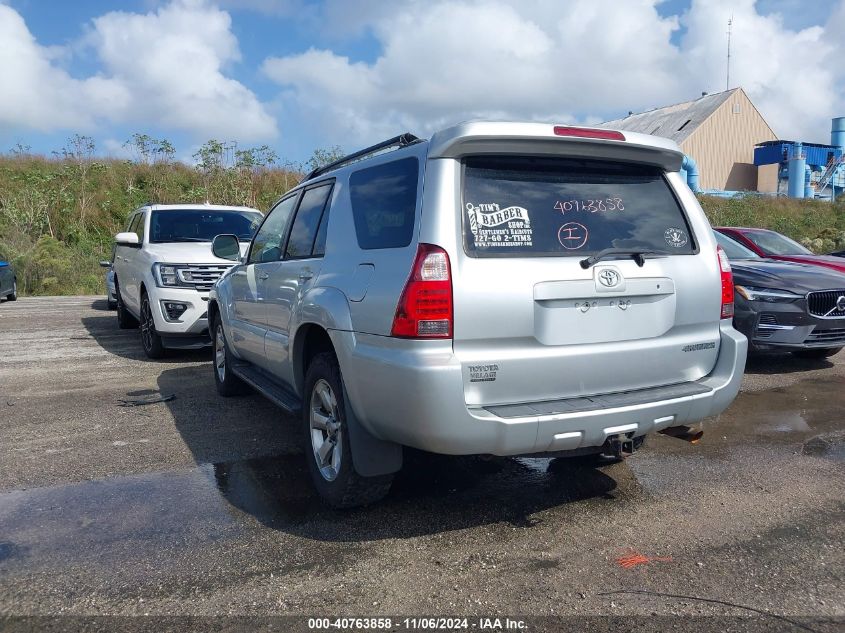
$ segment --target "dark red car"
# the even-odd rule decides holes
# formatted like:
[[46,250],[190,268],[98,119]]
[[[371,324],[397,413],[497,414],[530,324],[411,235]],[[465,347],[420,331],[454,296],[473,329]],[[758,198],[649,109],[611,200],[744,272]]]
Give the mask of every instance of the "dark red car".
[[845,274],[845,258],[828,255],[816,255],[797,242],[779,233],[767,229],[736,227],[714,227],[715,230],[732,238],[762,257],[771,259],[823,266],[837,271]]

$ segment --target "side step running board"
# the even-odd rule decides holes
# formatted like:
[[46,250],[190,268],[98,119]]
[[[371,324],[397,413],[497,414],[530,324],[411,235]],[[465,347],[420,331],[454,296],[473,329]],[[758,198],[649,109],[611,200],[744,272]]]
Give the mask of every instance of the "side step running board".
[[292,415],[297,415],[301,414],[302,403],[300,398],[270,378],[263,371],[245,363],[233,363],[230,367],[232,372],[269,400]]

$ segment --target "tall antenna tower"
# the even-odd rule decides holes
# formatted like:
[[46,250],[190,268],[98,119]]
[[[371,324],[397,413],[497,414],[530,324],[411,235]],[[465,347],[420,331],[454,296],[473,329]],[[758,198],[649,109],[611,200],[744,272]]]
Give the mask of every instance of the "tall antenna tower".
[[727,40],[727,56],[726,79],[726,90],[730,90],[730,69],[731,47],[731,42],[732,28],[733,16],[731,16],[728,21]]

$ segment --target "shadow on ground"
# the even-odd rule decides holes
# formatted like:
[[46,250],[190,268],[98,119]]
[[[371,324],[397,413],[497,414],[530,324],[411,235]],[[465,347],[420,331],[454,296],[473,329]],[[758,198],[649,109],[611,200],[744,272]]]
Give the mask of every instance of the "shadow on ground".
[[[202,361],[211,359],[211,347],[199,350],[168,350],[166,358],[159,360],[148,359],[141,346],[140,333],[137,328],[124,330],[119,329],[116,318],[115,313],[104,308],[102,315],[81,318],[81,321],[88,334],[92,338],[105,350],[112,354],[127,359],[166,364]],[[92,308],[101,302],[95,301]],[[102,300],[104,306],[106,302]]]
[[216,392],[210,367],[199,366],[167,369],[159,376],[159,392],[177,396],[167,404],[177,429],[198,464],[212,464],[215,487],[231,506],[269,527],[320,540],[373,540],[433,534],[504,521],[521,526],[531,526],[532,515],[547,508],[590,499],[613,501],[619,493],[622,480],[626,499],[641,492],[625,463],[596,469],[582,460],[481,458],[441,456],[407,450],[403,471],[396,476],[390,495],[382,502],[368,508],[338,513],[325,507],[315,495],[306,466],[297,422],[255,394],[239,398],[221,398]]

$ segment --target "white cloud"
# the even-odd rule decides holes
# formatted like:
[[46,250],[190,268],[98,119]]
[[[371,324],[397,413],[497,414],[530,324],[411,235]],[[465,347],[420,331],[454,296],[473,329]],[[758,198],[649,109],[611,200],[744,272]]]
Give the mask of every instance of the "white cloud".
[[42,131],[65,129],[87,131],[103,121],[163,127],[184,131],[201,138],[216,136],[246,141],[263,140],[277,135],[276,123],[256,96],[242,84],[226,75],[223,68],[240,59],[238,44],[232,32],[229,14],[202,0],[176,0],[145,14],[113,12],[94,19],[84,42],[93,49],[102,67],[101,72],[85,79],[74,79],[55,62],[58,55],[68,55],[68,49],[48,49],[38,45],[20,15],[9,7],[0,5],[0,65],[3,69],[3,97],[0,101],[0,125],[31,128]]
[[274,16],[289,16],[305,9],[305,0],[218,0],[218,5],[224,8],[234,10],[246,10],[255,11]]
[[44,131],[60,128],[87,130],[92,128],[96,117],[111,105],[119,107],[127,101],[127,95],[120,87],[98,77],[81,80],[74,79],[53,61],[62,54],[62,50],[43,47],[37,43],[19,14],[8,5],[0,5],[0,66],[3,70],[2,80],[3,92],[0,102],[0,127],[24,127]]
[[[845,51],[841,38],[845,30],[832,24],[791,31],[780,14],[758,15],[754,0],[696,0],[684,20],[688,30],[682,45],[687,68],[707,82],[703,89],[724,90],[726,78],[726,31],[728,19],[733,15],[730,87],[742,86],[776,133],[784,139],[829,142],[830,118],[845,105],[840,67]],[[845,11],[845,3],[839,3],[839,13]]]
[[[734,14],[732,85],[743,85],[778,134],[824,141],[830,118],[843,108],[842,70],[845,0],[841,0],[828,25],[794,30],[777,14],[759,16],[753,0],[695,0],[684,16],[660,17],[656,8],[661,0],[569,0],[528,0],[508,2],[493,0],[447,0],[387,3],[330,1],[325,13],[331,29],[345,24],[350,33],[372,32],[383,48],[374,63],[354,62],[329,50],[312,49],[301,54],[267,59],[262,70],[285,89],[280,98],[323,135],[323,141],[355,146],[404,129],[426,133],[448,123],[470,118],[502,118],[593,121],[693,98],[703,90],[714,92],[724,89],[727,18]],[[682,19],[687,31],[678,46],[672,38]]]

